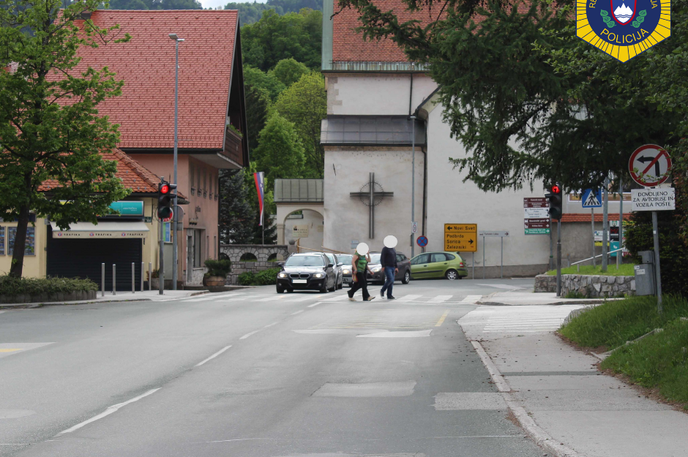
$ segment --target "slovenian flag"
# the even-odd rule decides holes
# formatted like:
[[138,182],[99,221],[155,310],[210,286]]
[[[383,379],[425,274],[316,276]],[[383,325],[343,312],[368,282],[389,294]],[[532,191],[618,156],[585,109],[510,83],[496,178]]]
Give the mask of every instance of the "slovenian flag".
[[254,179],[256,187],[259,202],[260,214],[259,226],[262,226],[263,221],[264,201],[264,172],[254,172]]

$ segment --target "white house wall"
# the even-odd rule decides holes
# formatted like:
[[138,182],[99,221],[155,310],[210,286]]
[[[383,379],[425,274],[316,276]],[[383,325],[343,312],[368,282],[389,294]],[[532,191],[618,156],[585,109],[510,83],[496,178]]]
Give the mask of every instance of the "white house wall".
[[[323,244],[328,248],[348,253],[352,251],[352,242],[366,242],[373,251],[380,251],[383,246],[383,238],[388,235],[395,235],[399,241],[397,251],[410,256],[411,210],[412,155],[410,150],[399,148],[359,148],[327,147],[325,157],[324,215],[326,225]],[[368,208],[359,199],[350,196],[350,192],[357,192],[369,182],[369,172],[375,172],[375,181],[381,185],[385,192],[394,192],[394,196],[384,198],[380,204],[375,207],[375,239],[369,239],[369,223]],[[420,222],[422,215],[422,199],[424,154],[417,148],[415,159],[415,180],[416,184],[415,201],[416,218]]]
[[[409,98],[411,94],[411,74],[372,74],[352,73],[350,74],[331,74],[327,76],[328,110],[328,115],[409,115]],[[424,101],[437,87],[436,83],[430,78],[422,74],[414,74],[411,105],[414,109]]]
[[[427,234],[429,241],[427,250],[444,250],[444,223],[474,223],[478,225],[478,231],[509,231],[509,236],[504,238],[503,262],[504,266],[520,266],[516,268],[508,268],[508,275],[533,274],[548,264],[550,240],[548,235],[524,235],[523,197],[544,197],[543,184],[539,182],[534,183],[534,193],[527,187],[518,191],[504,191],[497,193],[480,191],[471,181],[462,182],[466,173],[452,168],[449,158],[459,158],[467,156],[462,144],[451,138],[449,126],[442,122],[442,110],[438,108],[430,112],[427,129],[428,143]],[[491,268],[491,276],[498,275],[501,262],[501,246],[499,237],[487,237],[485,241],[485,266]],[[482,237],[478,237],[478,249],[473,260],[473,254],[462,253],[462,257],[471,264],[475,260],[476,267],[482,267],[483,243]],[[483,274],[481,270],[476,270],[476,278]]]

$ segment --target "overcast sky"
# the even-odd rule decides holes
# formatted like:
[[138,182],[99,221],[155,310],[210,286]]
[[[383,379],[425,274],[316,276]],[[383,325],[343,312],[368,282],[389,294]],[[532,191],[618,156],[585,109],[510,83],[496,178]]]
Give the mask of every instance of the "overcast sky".
[[[241,3],[253,3],[253,0],[200,0],[204,8],[209,8],[224,7],[228,3],[232,2]],[[260,3],[264,3],[268,0],[256,0],[256,2]]]

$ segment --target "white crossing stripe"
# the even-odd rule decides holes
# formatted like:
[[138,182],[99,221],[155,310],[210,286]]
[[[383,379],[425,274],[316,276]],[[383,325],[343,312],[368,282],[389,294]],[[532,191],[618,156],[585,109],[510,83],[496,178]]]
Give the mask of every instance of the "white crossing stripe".
[[185,301],[194,302],[198,302],[214,300],[227,299],[232,299],[246,295],[246,293],[240,293],[218,294],[211,293],[209,294],[204,294],[197,298],[196,297],[188,299]]
[[439,295],[432,298],[427,302],[430,303],[441,303],[446,301],[452,298],[454,296],[452,295]]
[[396,301],[408,301],[415,300],[423,296],[421,295],[406,295],[401,297]]
[[460,302],[463,303],[474,304],[483,297],[480,295],[468,295]]

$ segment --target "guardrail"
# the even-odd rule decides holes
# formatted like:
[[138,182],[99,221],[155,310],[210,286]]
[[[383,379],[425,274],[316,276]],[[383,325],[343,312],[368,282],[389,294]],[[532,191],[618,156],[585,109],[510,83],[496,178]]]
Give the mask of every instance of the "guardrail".
[[[577,271],[580,272],[580,264],[597,258],[600,257],[604,256],[606,254],[600,254],[595,256],[584,259],[576,262],[570,263],[569,267],[570,266],[576,265],[577,267]],[[610,256],[610,255],[614,253],[620,252],[624,249],[622,248],[616,250],[607,252],[606,255]]]

